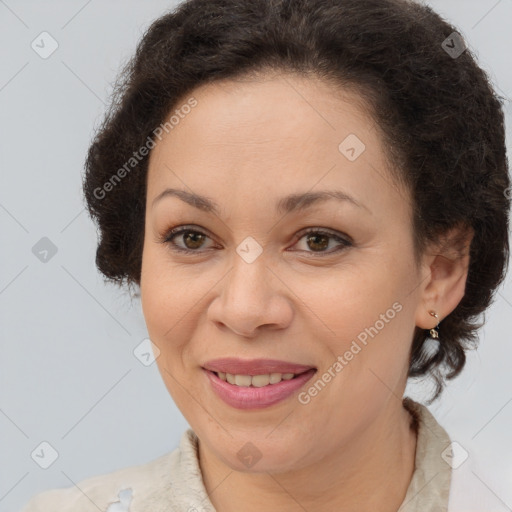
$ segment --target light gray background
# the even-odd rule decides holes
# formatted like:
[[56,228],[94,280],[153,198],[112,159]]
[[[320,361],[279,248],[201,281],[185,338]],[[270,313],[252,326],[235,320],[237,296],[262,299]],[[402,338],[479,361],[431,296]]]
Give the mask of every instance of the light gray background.
[[[0,216],[1,230],[0,299],[1,368],[0,377],[0,511],[19,510],[31,496],[46,489],[69,486],[85,478],[154,459],[175,448],[188,425],[167,392],[155,364],[145,367],[132,352],[147,335],[139,301],[113,286],[105,286],[95,267],[96,231],[81,202],[81,175],[85,154],[95,127],[101,121],[114,79],[149,23],[177,3],[163,0],[139,1],[28,1],[0,0],[0,150]],[[478,352],[468,354],[468,365],[457,380],[449,383],[441,399],[429,408],[450,435],[468,451],[470,457],[455,471],[465,487],[456,493],[461,504],[484,503],[486,512],[512,510],[512,391],[511,362],[512,293],[508,277],[487,317]],[[437,0],[427,2],[456,25],[507,101],[507,139],[510,152],[512,79],[510,22],[512,18],[512,0]],[[42,59],[30,46],[42,31],[48,31],[60,46],[48,59]],[[58,451],[58,459],[47,469],[40,468],[30,455],[45,440]],[[57,253],[44,264],[32,252],[33,246],[45,236],[57,247]],[[431,388],[421,383],[408,386],[407,393],[420,400]]]

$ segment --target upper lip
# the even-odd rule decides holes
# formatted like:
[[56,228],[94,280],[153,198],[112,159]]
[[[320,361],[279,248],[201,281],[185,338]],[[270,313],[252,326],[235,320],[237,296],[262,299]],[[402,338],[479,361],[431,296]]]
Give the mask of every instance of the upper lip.
[[232,374],[247,375],[261,375],[273,373],[291,373],[298,374],[314,368],[313,366],[294,363],[280,360],[270,359],[259,359],[245,360],[237,358],[218,358],[220,359],[209,360],[203,364],[203,368],[215,372],[220,372]]

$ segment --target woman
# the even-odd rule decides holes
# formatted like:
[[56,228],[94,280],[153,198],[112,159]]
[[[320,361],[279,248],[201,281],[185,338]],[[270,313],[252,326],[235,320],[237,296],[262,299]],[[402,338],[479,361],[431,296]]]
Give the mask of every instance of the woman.
[[450,437],[424,405],[403,396],[408,377],[430,375],[438,385],[430,403],[441,395],[445,379],[456,377],[465,365],[465,352],[477,339],[476,317],[485,311],[504,275],[508,252],[509,183],[501,103],[456,30],[425,5],[400,0],[188,0],[152,24],[124,72],[110,110],[89,151],[83,183],[87,207],[102,232],[95,263],[110,281],[139,287],[144,316],[164,383],[191,427],[183,435],[179,449],[148,463],[84,480],[75,487],[44,492],[31,500],[24,511],[49,510],[312,511],[449,511],[451,483]]

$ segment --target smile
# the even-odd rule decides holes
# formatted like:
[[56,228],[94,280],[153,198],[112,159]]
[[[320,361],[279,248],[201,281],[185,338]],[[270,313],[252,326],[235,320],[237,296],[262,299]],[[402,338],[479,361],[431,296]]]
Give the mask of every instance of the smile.
[[255,375],[233,374],[211,371],[203,368],[212,389],[219,398],[232,407],[239,409],[259,409],[271,406],[288,398],[306,384],[316,372],[316,368],[311,368],[302,373],[297,374],[289,373],[284,374],[278,373]]

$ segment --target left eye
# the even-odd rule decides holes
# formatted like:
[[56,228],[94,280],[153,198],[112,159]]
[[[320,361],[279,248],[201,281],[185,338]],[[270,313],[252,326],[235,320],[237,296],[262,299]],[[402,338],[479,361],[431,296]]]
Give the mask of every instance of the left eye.
[[[160,243],[168,244],[171,249],[178,252],[189,253],[200,253],[199,249],[206,239],[210,237],[205,233],[199,230],[185,227],[173,228],[161,238]],[[337,252],[353,245],[349,237],[345,238],[335,233],[316,228],[312,228],[305,232],[298,238],[297,243],[304,238],[308,247],[313,250],[310,254],[321,253],[325,253],[329,245],[331,240],[333,240],[338,243],[338,247],[326,254],[330,254]],[[174,239],[180,237],[185,246],[185,248],[177,244]],[[306,250],[306,253],[311,252]]]
[[328,252],[327,254],[331,254],[342,250],[353,245],[349,237],[344,237],[332,232],[323,230],[317,228],[313,228],[303,233],[299,240],[299,241],[305,238],[307,246],[311,249],[315,248],[320,250],[314,250],[313,253],[326,253],[326,250],[329,245],[330,240],[333,240],[338,243],[338,247]]

